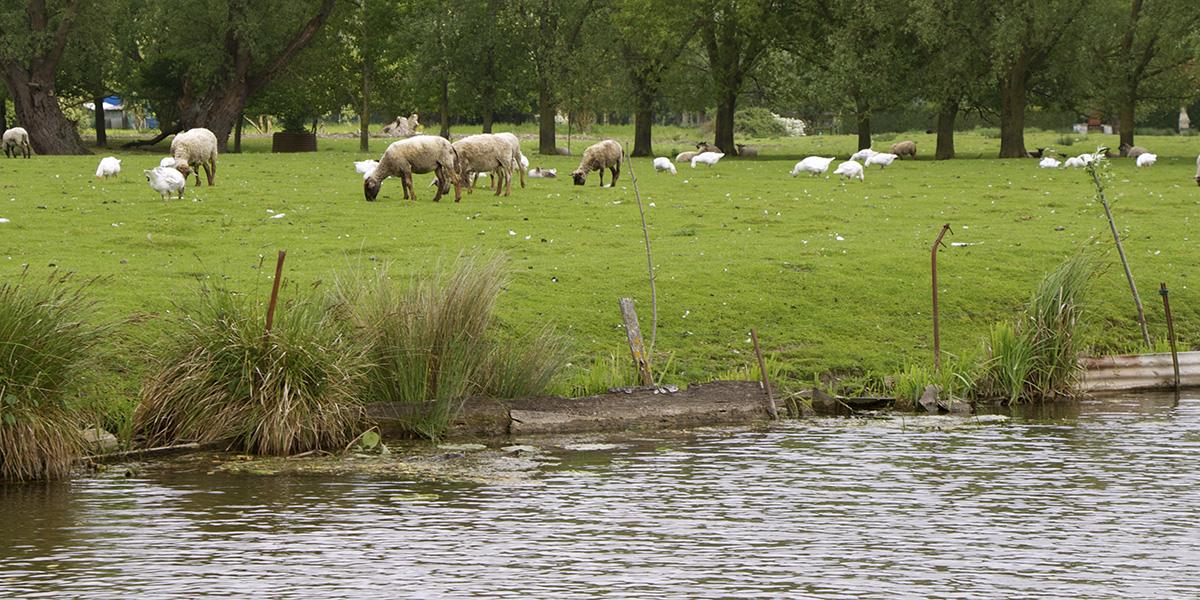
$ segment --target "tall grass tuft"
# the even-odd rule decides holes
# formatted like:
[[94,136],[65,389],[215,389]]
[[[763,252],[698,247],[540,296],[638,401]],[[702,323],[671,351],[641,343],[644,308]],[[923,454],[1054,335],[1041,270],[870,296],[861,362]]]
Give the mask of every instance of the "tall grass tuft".
[[405,285],[393,280],[387,265],[370,273],[355,271],[334,277],[332,299],[346,332],[371,347],[371,368],[367,378],[366,396],[369,401],[406,403],[414,405],[407,427],[413,435],[435,439],[441,436],[457,416],[466,397],[474,393],[509,397],[541,393],[562,367],[567,356],[567,342],[548,329],[537,335],[501,344],[491,331],[492,309],[508,281],[502,256],[479,262],[461,255],[451,268],[437,267],[435,274],[422,278],[411,275]]
[[1001,395],[1013,402],[1069,393],[1078,374],[1078,357],[1082,349],[1083,320],[1081,310],[1092,280],[1102,266],[1101,257],[1095,250],[1086,250],[1077,253],[1051,271],[1041,280],[1020,320],[1015,324],[1000,323],[994,326],[985,342],[985,379],[988,395]]
[[62,275],[55,273],[43,283],[28,283],[24,274],[19,282],[0,284],[0,480],[20,481],[67,478],[72,463],[81,451],[80,418],[75,409],[76,396],[93,378],[96,363],[95,350],[110,328],[88,320],[96,316],[96,305],[84,296],[90,282],[74,286],[71,274]]
[[325,307],[312,299],[297,300],[279,305],[269,338],[265,338],[266,307],[251,298],[222,289],[202,289],[195,304],[183,307],[174,336],[160,346],[156,356],[160,366],[146,377],[133,421],[134,430],[144,434],[153,446],[188,440],[202,442],[231,440],[248,452],[283,455],[317,449],[340,449],[353,437],[362,415],[360,400],[367,360],[366,348],[338,334]]

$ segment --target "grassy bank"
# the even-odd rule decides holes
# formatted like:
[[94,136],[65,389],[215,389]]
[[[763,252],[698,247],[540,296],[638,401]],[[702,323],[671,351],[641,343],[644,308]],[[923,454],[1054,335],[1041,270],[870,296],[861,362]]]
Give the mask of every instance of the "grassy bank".
[[[1112,238],[1089,177],[1083,172],[1039,169],[1035,160],[997,160],[998,140],[966,133],[956,139],[960,160],[932,161],[933,135],[916,134],[918,159],[867,171],[865,182],[789,176],[793,163],[810,154],[846,158],[855,148],[856,137],[830,136],[751,141],[761,152],[757,159],[725,159],[713,169],[681,167],[677,176],[655,173],[646,158],[632,161],[649,226],[658,297],[657,362],[665,384],[711,379],[755,363],[748,331],[754,327],[774,369],[795,383],[826,373],[882,378],[915,363],[933,364],[929,248],[946,222],[953,231],[938,259],[943,352],[977,351],[983,336],[1021,307],[1044,274],[1093,237]],[[601,189],[594,173],[585,187],[572,186],[569,178],[587,141],[572,141],[576,157],[541,157],[533,140],[523,141],[532,165],[558,169],[559,179],[529,180],[528,187],[498,198],[484,192],[434,204],[428,176],[418,176],[418,201],[403,201],[399,181],[386,181],[377,203],[366,202],[352,161],[379,157],[390,140],[374,139],[371,152],[359,152],[357,138],[321,139],[316,154],[272,154],[268,138],[245,139],[242,154],[220,156],[215,187],[188,187],[184,201],[162,201],[140,174],[167,154],[166,144],[146,152],[106,151],[90,157],[35,156],[32,160],[0,160],[0,278],[12,280],[28,265],[32,274],[58,269],[108,281],[90,290],[112,320],[136,317],[123,328],[138,340],[163,336],[176,301],[192,293],[199,279],[216,279],[265,303],[270,295],[276,253],[287,250],[284,293],[330,280],[336,270],[390,263],[420,270],[461,252],[479,257],[501,251],[513,273],[494,318],[514,332],[537,331],[550,322],[574,341],[576,371],[627,356],[617,299],[633,297],[647,338],[653,321],[641,221],[628,167],[614,189]],[[1155,289],[1163,281],[1172,291],[1175,328],[1185,347],[1200,345],[1200,313],[1189,280],[1200,274],[1199,235],[1191,231],[1200,191],[1192,180],[1200,139],[1144,136],[1137,141],[1159,154],[1158,165],[1138,171],[1128,159],[1113,160],[1110,196],[1154,336],[1166,335]],[[1096,285],[1083,344],[1093,352],[1137,350],[1141,344],[1132,301],[1120,270],[1109,270]],[[1057,133],[1028,134],[1028,147],[1052,146],[1071,155],[1117,144],[1116,136],[1067,137]],[[689,149],[687,132],[664,131],[655,153],[668,156]],[[98,158],[111,154],[123,160],[120,180],[95,180]],[[129,353],[122,377],[132,381],[147,367]],[[598,128],[597,134],[630,138],[631,128]]]

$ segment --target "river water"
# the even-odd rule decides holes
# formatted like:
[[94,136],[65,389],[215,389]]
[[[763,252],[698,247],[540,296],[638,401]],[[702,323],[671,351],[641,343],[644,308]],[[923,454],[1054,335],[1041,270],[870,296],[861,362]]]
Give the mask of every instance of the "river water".
[[63,484],[0,485],[0,598],[112,599],[279,598],[411,598],[634,599],[859,598],[1020,599],[1195,598],[1200,594],[1200,396],[1113,397],[1047,410],[1029,409],[1001,422],[985,419],[926,418],[793,421],[758,430],[706,430],[543,445],[520,476],[470,483],[398,476],[278,476],[149,470],[129,478],[115,474],[84,476]]

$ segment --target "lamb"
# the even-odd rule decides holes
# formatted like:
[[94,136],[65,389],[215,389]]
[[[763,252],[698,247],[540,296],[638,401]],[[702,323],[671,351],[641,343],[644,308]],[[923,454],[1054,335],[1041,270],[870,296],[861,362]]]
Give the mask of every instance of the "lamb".
[[857,178],[865,182],[863,166],[854,160],[850,160],[840,164],[834,172],[834,175],[846,176],[847,180]]
[[1039,168],[1058,168],[1061,164],[1061,162],[1050,156],[1043,157],[1039,163]]
[[810,156],[797,163],[791,172],[791,176],[795,177],[802,172],[806,172],[810,173],[810,177],[819,175],[825,173],[834,159],[834,157],[827,158],[815,156]]
[[866,159],[866,166],[870,166],[876,164],[880,165],[881,170],[892,163],[899,156],[893,153],[877,153]]
[[614,186],[620,175],[620,167],[624,157],[624,152],[620,144],[612,140],[604,140],[585,149],[579,168],[571,174],[575,185],[584,185],[588,174],[593,170],[600,171],[600,184],[603,188],[603,169],[608,168],[613,175],[609,186]]
[[677,173],[675,166],[668,157],[658,157],[653,160],[653,165],[657,173],[658,172],[669,171],[673,175]]
[[[199,167],[203,167],[206,174],[209,187],[214,185],[217,154],[217,140],[215,136],[210,130],[203,128],[196,128],[177,134],[171,142],[171,151],[175,161],[174,166],[185,177],[194,173],[196,177],[196,186],[200,185]],[[194,172],[191,165],[198,165]]]
[[142,171],[149,181],[151,188],[160,193],[160,198],[168,201],[174,192],[178,192],[179,199],[182,199],[186,186],[186,177],[176,169],[172,167],[157,166],[154,169]]
[[448,140],[438,136],[427,135],[403,139],[392,143],[386,150],[375,169],[364,179],[364,194],[367,201],[375,201],[384,179],[393,176],[400,176],[404,192],[404,199],[408,199],[410,194],[416,200],[411,175],[435,172],[438,184],[433,201],[439,201],[444,189],[448,191],[451,182],[455,188],[455,202],[461,201],[460,180],[457,175],[456,166],[458,159],[455,149]]
[[754,148],[747,147],[742,144],[734,144],[737,148],[737,155],[744,157],[758,157],[758,150]]
[[1118,148],[1122,156],[1130,158],[1136,158],[1141,155],[1149,153],[1149,152],[1146,148],[1138,146],[1132,146],[1127,143],[1121,143]]
[[710,168],[718,162],[724,155],[724,153],[718,152],[706,151],[694,156],[691,161],[691,166],[694,170],[697,163],[705,164]]
[[23,127],[15,127],[4,131],[2,138],[2,145],[6,156],[11,158],[17,156],[18,150],[27,160],[31,154],[29,138],[28,132]]
[[557,178],[556,169],[543,169],[540,167],[536,167],[529,170],[528,174],[530,178]]
[[850,157],[850,160],[855,161],[862,161],[864,162],[872,156],[879,153],[868,147],[868,148],[861,149]]
[[[453,147],[458,156],[457,167],[457,176],[466,182],[472,173],[496,173],[495,186],[495,195],[500,195],[502,184],[504,189],[504,195],[509,196],[511,175],[518,162],[514,157],[514,151],[507,141],[495,135],[489,134],[476,134],[459,140],[453,143]],[[474,185],[468,185],[468,193],[472,193]],[[443,187],[443,192],[449,189]],[[448,185],[443,181],[442,186]]]
[[912,156],[915,160],[916,150],[916,146],[915,141],[907,140],[896,143],[892,146],[890,153],[895,155],[901,158],[906,155]]
[[678,154],[675,159],[675,162],[682,163],[689,162],[700,152],[691,151],[687,151]]
[[525,177],[525,173],[524,169],[528,167],[528,161],[521,152],[520,143],[516,135],[508,132],[503,132],[494,135],[507,142],[513,150],[513,160],[521,165],[520,177],[521,187],[526,187]]
[[1136,163],[1137,168],[1140,169],[1145,166],[1146,167],[1153,165],[1157,159],[1157,155],[1150,153],[1144,153],[1137,156]]
[[109,176],[116,178],[120,170],[120,160],[114,157],[110,156],[101,160],[96,171],[96,178],[99,179],[103,177],[107,179]]

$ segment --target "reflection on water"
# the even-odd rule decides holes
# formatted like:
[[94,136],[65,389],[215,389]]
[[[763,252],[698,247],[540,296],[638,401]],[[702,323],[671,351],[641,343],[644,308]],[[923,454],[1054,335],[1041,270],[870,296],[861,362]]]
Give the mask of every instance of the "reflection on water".
[[287,477],[159,472],[142,478],[85,478],[62,484],[0,485],[0,598],[117,598],[580,598],[1191,598],[1200,587],[1200,481],[1200,399],[1116,397],[1045,409],[1020,408],[1008,422],[970,426],[970,421],[947,419],[864,420],[846,419],[788,422],[763,431],[701,431],[687,436],[651,435],[606,446],[548,449],[536,476],[518,485],[479,485],[358,477]]

